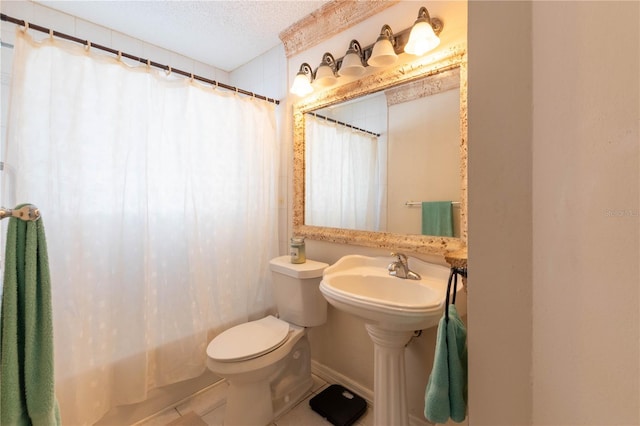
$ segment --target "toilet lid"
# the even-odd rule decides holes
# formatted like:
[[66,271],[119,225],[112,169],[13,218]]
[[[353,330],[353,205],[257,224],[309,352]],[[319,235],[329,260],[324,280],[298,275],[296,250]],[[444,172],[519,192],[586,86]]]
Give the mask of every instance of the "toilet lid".
[[268,316],[259,320],[253,321],[235,326],[223,332],[212,340],[207,347],[207,355],[211,358],[218,361],[229,362],[245,360],[260,356],[273,350],[285,342],[289,331],[289,324],[272,316]]

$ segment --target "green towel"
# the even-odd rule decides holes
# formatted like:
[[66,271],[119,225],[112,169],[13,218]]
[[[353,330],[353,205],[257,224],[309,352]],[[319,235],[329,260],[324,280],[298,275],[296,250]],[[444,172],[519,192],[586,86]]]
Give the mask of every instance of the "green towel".
[[422,235],[442,236],[453,237],[453,218],[452,205],[451,201],[430,201],[426,202],[422,202]]
[[16,425],[56,425],[61,423],[58,405],[55,396],[54,385],[53,335],[50,279],[46,243],[42,218],[35,222],[26,222],[12,217],[9,222],[6,241],[5,266],[0,324],[0,422],[3,426]]
[[425,404],[424,415],[426,419],[433,423],[446,423],[450,417],[449,382],[449,362],[447,348],[447,322],[444,314],[438,325],[435,355],[432,369],[425,392]]
[[457,422],[461,422],[466,418],[467,404],[467,354],[466,337],[467,335],[465,326],[457,312],[456,306],[452,304],[448,306],[449,316],[449,321],[447,327],[447,338],[449,374],[449,393],[450,413],[451,419]]
[[466,418],[467,400],[467,362],[466,329],[457,312],[455,305],[451,304],[448,308],[449,320],[444,317],[439,322],[434,363],[425,392],[425,408],[424,412],[425,418],[433,423],[446,423],[450,418],[457,422],[462,422]]

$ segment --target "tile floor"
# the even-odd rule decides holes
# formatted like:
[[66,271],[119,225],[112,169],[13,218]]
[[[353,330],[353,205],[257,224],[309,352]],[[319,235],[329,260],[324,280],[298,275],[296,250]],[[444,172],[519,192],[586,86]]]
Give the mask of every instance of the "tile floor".
[[[164,426],[176,421],[182,416],[192,412],[196,414],[209,426],[221,426],[224,414],[224,396],[226,392],[226,385],[213,387],[196,395],[179,405],[168,409],[136,425],[137,426]],[[303,400],[275,420],[270,426],[332,426],[329,422],[324,419],[310,408],[309,401],[312,397],[326,388],[329,384],[321,378],[313,375],[314,385]],[[373,407],[369,406],[366,413],[356,422],[354,426],[371,426],[373,419]]]

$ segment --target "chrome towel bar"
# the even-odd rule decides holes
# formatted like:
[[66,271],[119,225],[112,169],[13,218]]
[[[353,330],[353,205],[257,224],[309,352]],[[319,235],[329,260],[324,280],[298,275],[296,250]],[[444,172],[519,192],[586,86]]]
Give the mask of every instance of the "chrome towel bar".
[[[411,207],[418,206],[422,206],[422,202],[418,201],[407,201],[406,203],[405,201],[405,206]],[[459,206],[461,202],[453,201],[451,202],[452,206]]]

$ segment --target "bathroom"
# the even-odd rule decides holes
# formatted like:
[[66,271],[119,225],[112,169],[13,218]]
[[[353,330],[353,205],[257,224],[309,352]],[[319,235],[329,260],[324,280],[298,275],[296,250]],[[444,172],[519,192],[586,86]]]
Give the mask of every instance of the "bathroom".
[[[468,316],[469,378],[469,424],[640,425],[639,271],[639,230],[638,96],[639,8],[637,2],[583,2],[554,4],[550,2],[479,2],[467,4],[468,33],[468,242],[469,262]],[[282,45],[225,77],[240,87],[282,99],[287,106],[279,108],[281,155],[279,223],[279,253],[286,254],[293,224],[292,131],[290,104],[296,101],[286,93],[300,61],[296,59],[287,62]],[[372,346],[360,321],[330,309],[328,324],[310,335],[314,361],[341,374],[351,382],[372,389]],[[408,346],[410,413],[419,415],[434,342],[434,331],[427,331]],[[307,257],[331,264],[348,254],[387,256],[390,250],[307,239]],[[2,1],[2,12],[62,31],[68,18],[34,3]],[[349,38],[366,39],[383,23],[395,24],[391,8],[381,11],[374,23],[363,22],[346,31]],[[408,6],[411,11],[396,27],[408,26],[421,3]],[[3,111],[7,95],[5,59],[3,47]],[[14,29],[2,23],[3,41],[11,39],[4,33]],[[85,37],[99,41],[99,31]],[[445,259],[415,254],[442,263]],[[160,50],[153,60],[164,61]],[[623,215],[606,215],[613,210]]]

